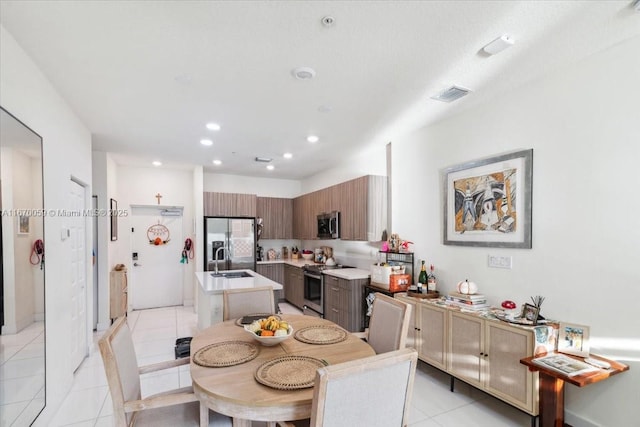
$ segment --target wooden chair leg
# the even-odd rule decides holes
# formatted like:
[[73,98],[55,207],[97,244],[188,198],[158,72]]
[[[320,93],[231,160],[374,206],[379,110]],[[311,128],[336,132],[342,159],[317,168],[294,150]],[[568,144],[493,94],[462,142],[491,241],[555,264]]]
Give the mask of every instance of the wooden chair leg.
[[200,427],[209,427],[209,409],[205,404],[201,402],[200,405]]

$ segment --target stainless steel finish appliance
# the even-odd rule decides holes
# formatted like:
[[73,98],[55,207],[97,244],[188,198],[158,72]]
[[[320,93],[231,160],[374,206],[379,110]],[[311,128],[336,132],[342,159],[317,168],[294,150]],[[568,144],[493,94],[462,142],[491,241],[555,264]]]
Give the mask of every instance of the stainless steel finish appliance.
[[324,278],[323,271],[332,269],[353,268],[341,265],[328,266],[324,265],[305,265],[303,269],[304,273],[304,297],[303,314],[315,315],[323,318],[324,306]]
[[340,213],[337,211],[331,211],[333,212],[319,214],[317,217],[317,237],[320,239],[336,239],[340,237]]
[[256,269],[256,236],[254,219],[221,217],[205,217],[205,271],[212,271],[218,270]]

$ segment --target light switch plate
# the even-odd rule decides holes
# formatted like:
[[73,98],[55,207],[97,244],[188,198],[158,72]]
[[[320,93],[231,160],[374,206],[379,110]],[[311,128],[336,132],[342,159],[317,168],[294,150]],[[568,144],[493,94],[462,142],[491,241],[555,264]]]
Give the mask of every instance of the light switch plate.
[[493,268],[497,268],[512,269],[512,256],[506,256],[488,255],[488,266]]

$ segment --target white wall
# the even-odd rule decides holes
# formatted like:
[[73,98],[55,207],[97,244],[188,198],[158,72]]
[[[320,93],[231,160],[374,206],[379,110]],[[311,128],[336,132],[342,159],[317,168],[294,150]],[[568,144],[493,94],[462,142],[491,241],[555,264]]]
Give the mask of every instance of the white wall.
[[195,243],[194,224],[194,172],[190,170],[172,170],[165,167],[157,168],[136,167],[119,165],[117,169],[117,195],[112,196],[117,200],[119,209],[129,209],[129,216],[120,217],[118,221],[118,242],[113,242],[116,249],[115,254],[110,258],[111,268],[117,263],[125,263],[130,273],[132,269],[130,219],[132,205],[158,206],[158,201],[154,195],[161,193],[160,205],[167,206],[183,206],[183,237],[182,241],[175,240],[179,251],[176,255],[177,265],[183,269],[183,304],[192,306],[194,302],[194,284],[196,263],[179,264],[184,239],[191,238]]
[[[44,209],[68,209],[69,183],[72,177],[87,184],[91,185],[91,134],[59,95],[47,79],[6,30],[0,26],[0,105],[24,123],[43,138],[43,153]],[[69,314],[71,310],[70,281],[70,240],[61,241],[61,231],[65,226],[65,219],[61,217],[46,217],[44,238],[46,254],[45,276],[46,322],[46,392],[47,406],[34,425],[45,426],[58,408],[71,385],[73,373],[69,358],[71,319]],[[91,277],[91,254],[87,253],[87,277]],[[92,317],[91,305],[89,304],[88,323]],[[88,198],[86,208],[90,208],[91,199]],[[92,293],[89,288],[88,300],[91,301]]]
[[296,197],[301,194],[300,187],[300,182],[295,180],[250,177],[233,175],[204,173],[204,181],[203,192],[218,192],[248,194],[255,194],[261,197],[269,197],[292,198]]
[[[546,296],[541,312],[547,317],[591,326],[591,351],[630,364],[630,372],[581,389],[569,385],[566,389],[567,422],[573,425],[629,426],[636,422],[640,377],[640,319],[637,308],[640,295],[639,249],[640,227],[637,223],[640,201],[635,193],[640,182],[636,170],[640,156],[640,86],[640,38],[635,38],[543,79],[484,106],[393,141],[393,190],[396,203],[393,215],[393,231],[415,242],[416,255],[435,265],[441,293],[451,291],[455,283],[466,278],[473,279],[494,305],[508,299],[524,303],[533,295]],[[533,249],[493,249],[446,246],[442,244],[442,221],[439,171],[451,165],[508,151],[533,147]],[[488,254],[513,256],[513,270],[489,269],[486,264]]]
[[386,150],[384,146],[369,148],[358,156],[343,162],[337,154],[336,159],[336,165],[332,168],[314,175],[303,180],[301,184],[301,192],[297,195],[308,193],[363,176],[368,175],[375,175],[386,176]]

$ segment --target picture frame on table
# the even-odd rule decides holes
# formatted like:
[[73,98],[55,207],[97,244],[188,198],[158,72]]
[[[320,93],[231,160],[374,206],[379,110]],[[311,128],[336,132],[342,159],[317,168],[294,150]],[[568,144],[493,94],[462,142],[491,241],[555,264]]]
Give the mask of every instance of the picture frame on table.
[[558,351],[564,353],[582,357],[589,357],[589,334],[590,336],[589,326],[561,322],[559,323],[558,344]]
[[117,201],[114,199],[110,199],[110,217],[111,235],[110,237],[111,241],[117,241],[118,237],[118,225],[117,221],[118,217],[117,212],[118,212]]
[[528,321],[533,322],[531,323],[536,326],[538,318],[539,314],[539,308],[533,305],[526,303],[524,304],[523,305],[522,312],[520,317]]
[[533,148],[467,162],[449,167],[442,171],[441,178],[443,201],[443,244],[450,245],[485,247],[522,248],[528,249],[532,248],[532,182]]

